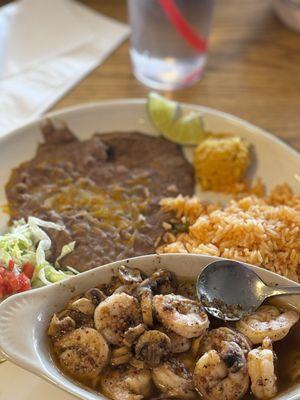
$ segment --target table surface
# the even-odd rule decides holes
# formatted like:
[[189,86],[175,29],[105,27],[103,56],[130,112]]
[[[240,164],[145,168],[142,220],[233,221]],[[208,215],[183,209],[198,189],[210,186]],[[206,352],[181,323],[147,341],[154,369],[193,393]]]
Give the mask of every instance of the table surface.
[[[295,148],[300,150],[300,35],[284,27],[275,15],[270,0],[218,0],[216,8],[210,44],[209,59],[205,75],[201,81],[189,88],[174,92],[170,96],[177,100],[209,106],[230,113],[247,120],[279,136]],[[129,56],[129,42],[127,41],[99,67],[55,105],[54,110],[81,103],[111,99],[145,97],[149,90],[134,79],[132,73]],[[121,21],[127,21],[125,0],[81,0],[86,4],[99,11]]]

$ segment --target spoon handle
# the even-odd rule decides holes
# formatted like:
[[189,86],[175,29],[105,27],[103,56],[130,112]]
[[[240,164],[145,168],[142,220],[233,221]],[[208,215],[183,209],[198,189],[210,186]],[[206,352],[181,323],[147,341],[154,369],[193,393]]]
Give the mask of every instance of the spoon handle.
[[289,287],[268,287],[267,296],[267,297],[271,297],[281,295],[296,295],[296,294],[300,295],[300,286],[293,286]]

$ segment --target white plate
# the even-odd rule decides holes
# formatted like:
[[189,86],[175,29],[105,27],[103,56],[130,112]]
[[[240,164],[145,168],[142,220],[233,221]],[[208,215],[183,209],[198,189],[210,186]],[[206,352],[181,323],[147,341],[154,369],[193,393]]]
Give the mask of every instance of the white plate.
[[[210,131],[236,134],[246,139],[253,144],[255,151],[255,161],[250,174],[262,178],[268,189],[279,183],[287,182],[295,191],[299,192],[300,183],[295,177],[298,172],[300,176],[300,155],[294,150],[274,136],[255,126],[233,116],[215,110],[200,106],[186,105],[189,109],[201,112],[204,116],[205,127]],[[49,114],[49,117],[65,121],[75,133],[82,139],[90,137],[94,132],[121,131],[139,130],[150,134],[157,135],[148,118],[144,100],[121,100],[81,106]],[[7,362],[0,365],[1,382],[0,387],[0,400],[40,400],[42,394],[43,399],[69,400],[74,397],[51,386],[47,383]],[[20,162],[30,159],[35,153],[38,144],[42,139],[39,128],[40,120],[25,126],[5,136],[0,138],[0,204],[5,204],[6,200],[4,186],[8,179],[12,168],[17,166]],[[0,211],[0,230],[4,231],[7,221],[7,216]],[[191,150],[186,153],[191,157]]]

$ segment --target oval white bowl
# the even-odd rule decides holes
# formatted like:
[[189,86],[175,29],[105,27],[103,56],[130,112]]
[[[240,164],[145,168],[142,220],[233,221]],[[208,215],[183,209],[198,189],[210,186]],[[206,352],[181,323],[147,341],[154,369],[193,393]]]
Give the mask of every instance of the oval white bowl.
[[[164,255],[151,255],[134,258],[109,264],[81,274],[59,283],[43,288],[13,296],[4,301],[0,306],[0,349],[9,360],[43,378],[64,390],[84,400],[95,400],[104,399],[104,397],[78,385],[61,373],[52,361],[49,350],[49,343],[47,335],[47,328],[53,314],[61,309],[70,298],[77,295],[98,284],[109,282],[114,270],[119,266],[123,264],[133,267],[139,268],[147,274],[158,268],[165,268],[171,270],[179,277],[196,278],[199,272],[208,264],[218,258],[200,255],[180,254],[166,254]],[[253,266],[249,266],[267,283],[271,285],[297,286],[297,284],[269,271]],[[300,399],[300,384],[287,392],[283,393],[275,398],[283,400]],[[300,311],[300,297],[290,296],[285,300]]]

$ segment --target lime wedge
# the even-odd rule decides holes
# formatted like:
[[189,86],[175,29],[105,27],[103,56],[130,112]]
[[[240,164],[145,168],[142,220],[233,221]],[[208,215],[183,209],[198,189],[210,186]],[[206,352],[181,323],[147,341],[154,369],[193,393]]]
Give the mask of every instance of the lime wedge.
[[177,103],[169,100],[158,94],[153,92],[148,95],[148,101],[147,105],[150,118],[155,127],[163,136],[169,140],[182,145],[196,145],[206,138],[206,134],[204,128],[202,116],[194,112],[183,113],[181,106]]

